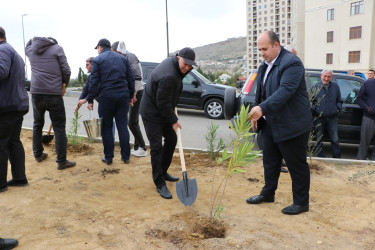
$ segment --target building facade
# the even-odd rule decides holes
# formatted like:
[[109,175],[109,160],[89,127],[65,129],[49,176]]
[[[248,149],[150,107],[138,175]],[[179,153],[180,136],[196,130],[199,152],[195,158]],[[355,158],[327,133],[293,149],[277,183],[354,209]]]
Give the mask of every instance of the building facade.
[[349,70],[353,69],[357,71],[365,72],[369,69],[375,67],[375,5],[373,0],[309,0],[305,2],[305,22],[306,26],[305,41],[305,45],[307,49],[305,55],[305,67],[310,68],[329,68],[339,70]]

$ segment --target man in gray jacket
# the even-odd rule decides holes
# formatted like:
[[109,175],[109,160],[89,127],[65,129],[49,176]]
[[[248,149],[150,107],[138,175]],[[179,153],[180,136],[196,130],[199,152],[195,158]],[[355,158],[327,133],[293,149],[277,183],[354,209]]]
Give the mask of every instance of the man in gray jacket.
[[[29,101],[27,93],[24,86],[25,78],[25,69],[23,60],[13,47],[7,43],[4,29],[0,26],[0,192],[6,191],[9,186],[24,186],[28,184],[25,173],[25,153],[24,148],[20,139],[20,134],[24,115],[29,111]],[[8,159],[10,161],[13,179],[7,182]]]
[[68,161],[66,158],[67,140],[66,133],[66,119],[64,103],[62,96],[63,94],[63,84],[68,85],[71,73],[63,48],[59,45],[55,39],[43,37],[35,37],[26,44],[26,54],[29,58],[32,72],[30,93],[32,94],[33,114],[34,118],[33,131],[33,150],[36,161],[40,162],[46,159],[48,154],[43,152],[42,137],[42,131],[44,124],[44,116],[46,111],[49,111],[50,118],[52,122],[55,136],[55,147],[57,155],[58,171],[75,166],[75,162]]

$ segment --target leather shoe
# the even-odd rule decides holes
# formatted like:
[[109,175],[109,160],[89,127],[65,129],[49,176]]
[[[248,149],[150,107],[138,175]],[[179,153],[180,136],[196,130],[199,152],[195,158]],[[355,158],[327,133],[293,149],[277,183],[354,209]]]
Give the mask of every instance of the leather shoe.
[[72,161],[65,160],[67,161],[60,163],[58,163],[58,167],[57,168],[58,170],[62,170],[68,168],[74,167],[76,164],[76,162]]
[[171,176],[171,175],[167,173],[165,176],[165,181],[175,182],[179,181],[179,177]]
[[112,163],[112,159],[107,159],[104,157],[102,157],[101,161],[107,164],[107,165],[111,165]]
[[8,184],[6,185],[11,186],[27,186],[28,184],[28,183],[27,179],[20,180],[16,180],[12,179],[6,183]]
[[257,195],[252,197],[251,197],[245,200],[249,204],[258,204],[264,202],[274,202],[274,196],[269,196]]
[[37,162],[41,162],[47,158],[48,157],[48,153],[42,153],[42,155],[38,157],[35,157],[35,159]]
[[295,215],[300,214],[300,213],[309,211],[309,205],[301,205],[293,204],[289,206],[282,209],[282,213],[289,215]]
[[15,239],[6,239],[0,238],[0,249],[8,250],[12,249],[18,245],[18,241]]
[[[0,192],[4,192],[8,190],[8,186],[6,185],[2,187],[0,187]],[[0,247],[0,249],[1,249],[1,248]]]
[[166,199],[171,199],[172,197],[172,196],[169,190],[165,184],[164,186],[163,186],[160,188],[156,188],[157,192],[161,195],[160,196]]
[[125,164],[129,164],[130,163],[130,159],[126,159],[122,157],[121,159],[124,163]]

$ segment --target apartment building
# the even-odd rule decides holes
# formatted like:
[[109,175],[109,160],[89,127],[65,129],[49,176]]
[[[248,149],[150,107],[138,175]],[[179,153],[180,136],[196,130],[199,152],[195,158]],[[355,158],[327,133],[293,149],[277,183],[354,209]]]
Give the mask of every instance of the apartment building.
[[340,70],[348,70],[353,69],[357,71],[366,72],[370,68],[375,68],[375,5],[373,0],[311,0],[305,1],[305,47],[307,48],[305,54],[305,67],[310,68],[328,68]]
[[[304,33],[304,0],[247,0],[247,48],[248,54],[247,69],[249,70],[258,68],[263,59],[260,55],[257,48],[257,39],[260,34],[267,30],[274,30],[279,36],[281,45],[291,45],[297,49],[299,57],[304,58],[304,41],[303,37]],[[302,38],[297,37],[297,33],[301,34]]]

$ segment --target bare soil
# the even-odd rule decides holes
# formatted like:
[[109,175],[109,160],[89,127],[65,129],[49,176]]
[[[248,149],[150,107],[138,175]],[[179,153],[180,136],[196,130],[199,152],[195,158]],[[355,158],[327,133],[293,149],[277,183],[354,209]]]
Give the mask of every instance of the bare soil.
[[[56,169],[53,141],[44,149],[50,156],[41,163],[35,161],[32,152],[32,131],[23,130],[21,135],[26,153],[26,172],[30,185],[25,187],[9,187],[8,191],[0,193],[0,237],[16,237],[20,243],[17,249],[375,249],[375,165],[343,165],[313,161],[311,167],[310,211],[296,216],[283,215],[280,210],[292,203],[291,181],[289,174],[281,173],[275,203],[248,205],[245,201],[248,197],[259,193],[264,183],[262,162],[260,158],[255,162],[245,167],[246,173],[233,175],[229,179],[222,204],[224,208],[220,218],[212,223],[209,218],[209,209],[214,171],[217,164],[204,153],[185,152],[189,178],[196,178],[198,185],[198,197],[192,207],[186,207],[178,200],[175,190],[175,182],[167,184],[173,196],[172,200],[165,200],[156,192],[151,175],[150,157],[137,158],[132,156],[129,164],[122,163],[118,145],[115,149],[115,157],[112,165],[108,166],[101,162],[103,151],[101,143],[84,143],[74,147],[69,147],[68,159],[78,162],[76,167],[60,171]],[[179,156],[176,152],[169,173],[181,177]],[[222,177],[225,173],[226,167],[222,165],[216,167],[216,174]],[[8,181],[11,176],[9,166]]]

